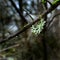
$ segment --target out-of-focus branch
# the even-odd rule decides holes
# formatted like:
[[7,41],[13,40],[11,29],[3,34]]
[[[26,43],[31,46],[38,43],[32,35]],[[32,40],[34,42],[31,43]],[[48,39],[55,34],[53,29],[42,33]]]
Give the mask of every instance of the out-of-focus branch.
[[51,5],[52,7],[52,3],[50,1],[46,1]]
[[3,40],[0,40],[0,44],[4,42],[8,41],[13,38],[17,36],[28,29],[29,28],[34,24],[39,21],[40,21],[40,19],[42,18],[52,11],[59,5],[60,5],[60,0],[57,2],[55,2],[57,3],[51,6],[53,7],[51,7],[47,10],[41,15],[41,18],[39,16],[35,21],[34,19],[34,22],[28,24],[22,29],[18,32],[13,35],[12,35],[9,37]]
[[50,28],[50,25],[54,20],[55,17],[59,15],[60,15],[60,13],[57,13],[57,14],[53,16],[49,23],[47,27],[49,31]]
[[23,16],[23,0],[18,0],[19,4],[19,9]]
[[28,16],[33,20],[34,20],[33,17],[28,13],[30,12],[25,9],[22,9],[28,14],[26,15],[30,15]]
[[[44,53],[43,60],[48,60],[47,48],[46,41],[45,37],[43,35],[42,38],[43,50]],[[44,5],[44,6],[46,10],[48,9],[47,4],[47,0],[43,0],[46,2],[42,4]],[[44,29],[42,31],[45,36],[46,28],[46,24],[45,22]],[[47,21],[47,13],[44,17],[44,21]]]
[[1,50],[0,49],[0,53],[1,53],[9,49],[14,48],[20,46],[20,44],[15,44],[15,45],[5,48]]
[[24,19],[24,22],[28,22],[27,21],[19,10],[16,6],[14,2],[12,1],[14,0],[9,0],[15,9],[19,14],[23,21]]

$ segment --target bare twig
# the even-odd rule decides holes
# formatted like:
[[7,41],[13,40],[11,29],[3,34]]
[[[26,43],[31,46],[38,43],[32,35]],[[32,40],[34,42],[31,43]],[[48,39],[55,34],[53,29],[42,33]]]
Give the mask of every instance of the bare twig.
[[9,49],[14,48],[20,46],[19,44],[15,44],[15,45],[5,48],[1,50],[0,49],[0,53],[1,53]]
[[34,20],[32,16],[30,15],[26,9],[23,9],[30,17],[33,21]]

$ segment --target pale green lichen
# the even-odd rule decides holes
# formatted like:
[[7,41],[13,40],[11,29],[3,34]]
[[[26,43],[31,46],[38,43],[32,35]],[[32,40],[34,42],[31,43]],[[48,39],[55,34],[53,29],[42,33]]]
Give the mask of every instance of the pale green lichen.
[[38,25],[32,25],[31,30],[31,32],[35,34],[35,35],[40,34],[40,33],[42,30],[45,24],[45,23],[44,19],[42,19],[36,24]]

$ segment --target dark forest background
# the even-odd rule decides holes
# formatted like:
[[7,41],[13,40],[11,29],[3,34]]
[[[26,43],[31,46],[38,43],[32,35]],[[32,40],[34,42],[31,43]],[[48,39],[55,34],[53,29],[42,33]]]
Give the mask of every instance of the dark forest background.
[[[0,58],[1,60],[3,59],[10,60],[8,59],[13,60],[60,60],[60,1],[58,0],[0,0]],[[41,15],[43,19],[44,17],[44,21],[46,21],[46,22],[43,28],[44,28],[41,32],[40,34],[36,35],[34,35],[31,31],[31,26],[40,20],[39,16],[40,16]]]

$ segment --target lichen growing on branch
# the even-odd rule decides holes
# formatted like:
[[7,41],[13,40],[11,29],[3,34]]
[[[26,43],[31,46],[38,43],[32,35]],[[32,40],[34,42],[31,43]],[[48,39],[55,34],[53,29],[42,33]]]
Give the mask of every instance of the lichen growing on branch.
[[39,33],[43,30],[44,24],[45,26],[46,21],[43,20],[45,19],[41,19],[37,24],[38,25],[32,25],[31,29],[32,30],[30,31],[36,35],[41,34]]

